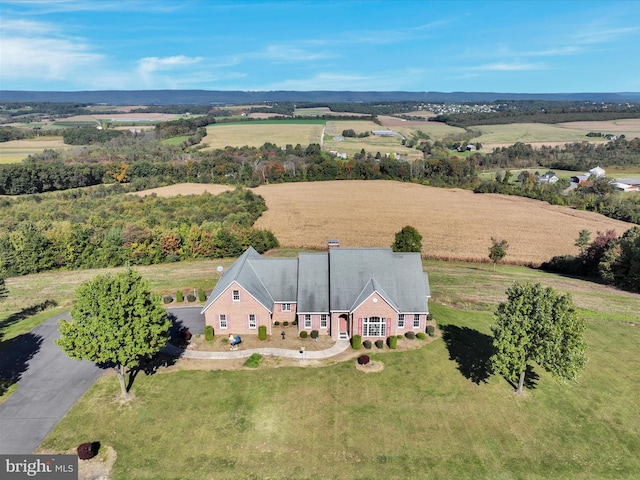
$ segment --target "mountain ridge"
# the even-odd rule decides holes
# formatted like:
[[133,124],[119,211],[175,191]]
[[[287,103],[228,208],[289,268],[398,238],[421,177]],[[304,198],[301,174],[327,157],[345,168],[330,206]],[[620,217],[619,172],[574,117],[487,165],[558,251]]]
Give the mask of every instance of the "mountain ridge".
[[455,103],[478,102],[490,103],[501,100],[579,101],[613,103],[640,103],[640,92],[595,93],[511,93],[489,92],[441,92],[375,91],[244,91],[198,90],[106,90],[84,91],[38,91],[0,90],[0,102],[70,102],[117,105],[145,104],[160,105],[186,105],[264,103],[283,102],[369,103],[374,102],[393,102],[412,101],[428,103]]

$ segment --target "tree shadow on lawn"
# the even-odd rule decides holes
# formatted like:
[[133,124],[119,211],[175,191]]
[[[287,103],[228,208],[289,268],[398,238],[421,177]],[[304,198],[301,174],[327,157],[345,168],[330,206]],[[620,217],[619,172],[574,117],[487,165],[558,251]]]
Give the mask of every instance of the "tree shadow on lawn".
[[488,378],[491,376],[490,359],[494,352],[493,343],[493,338],[476,330],[466,327],[461,327],[454,325],[447,324],[439,326],[442,332],[442,337],[448,349],[450,360],[454,360],[458,364],[458,368],[464,377],[477,384],[482,382],[487,383]]
[[[129,378],[126,391],[130,390],[138,374],[142,372],[146,375],[152,375],[158,372],[162,368],[172,366],[177,362],[178,358],[172,355],[163,352],[159,352],[149,359],[142,360],[137,367],[132,368],[129,373]],[[180,348],[186,348],[189,342],[184,330],[184,325],[173,313],[169,313],[168,317],[172,324],[169,330],[169,342],[174,345]]]
[[3,395],[11,385],[17,383],[22,377],[23,373],[27,371],[29,362],[37,353],[40,349],[43,340],[42,336],[30,333],[26,333],[4,343],[0,351],[0,395]]

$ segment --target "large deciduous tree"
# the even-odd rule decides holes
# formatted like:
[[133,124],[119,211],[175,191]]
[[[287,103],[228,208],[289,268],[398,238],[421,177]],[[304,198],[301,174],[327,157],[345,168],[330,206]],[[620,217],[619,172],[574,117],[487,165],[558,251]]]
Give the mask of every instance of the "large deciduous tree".
[[414,227],[408,226],[404,226],[400,231],[395,234],[395,242],[390,246],[394,252],[421,252],[422,246],[422,237]]
[[491,359],[493,370],[515,384],[517,381],[516,393],[521,394],[525,379],[527,367],[531,362],[535,362],[555,377],[568,380],[575,379],[577,374],[586,364],[586,346],[583,336],[585,325],[578,315],[569,295],[561,295],[551,288],[544,288],[541,284],[521,283],[516,282],[507,291],[508,300],[499,304],[494,316],[496,323],[491,327],[494,334],[494,346],[495,352]]
[[85,359],[101,364],[110,364],[114,366],[120,384],[123,401],[128,398],[128,390],[125,380],[126,373],[154,355],[166,344],[169,338],[170,321],[158,295],[151,294],[147,283],[138,272],[130,269],[115,275],[101,275],[80,285],[75,293],[75,303],[71,311],[71,321],[61,320],[59,324],[60,337],[56,342],[69,357],[79,360]]

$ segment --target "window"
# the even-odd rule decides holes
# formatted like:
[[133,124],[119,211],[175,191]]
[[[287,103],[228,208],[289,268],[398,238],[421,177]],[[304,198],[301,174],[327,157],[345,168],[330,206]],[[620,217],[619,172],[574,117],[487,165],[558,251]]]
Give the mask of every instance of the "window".
[[219,317],[219,328],[222,329],[226,329],[228,328],[226,315],[224,314],[220,314]]
[[232,294],[233,296],[233,301],[236,302],[240,301],[240,294],[239,290],[233,290]]
[[250,329],[255,329],[256,327],[256,316],[253,314],[249,314],[248,319],[248,325]]
[[304,318],[304,328],[310,329],[312,327],[311,320],[311,315],[307,314],[306,314]]
[[291,310],[291,304],[289,303],[286,303],[282,304],[282,311],[285,312],[290,312]]
[[420,315],[418,314],[414,314],[413,324],[413,328],[419,328],[420,326]]
[[405,326],[405,321],[404,314],[399,314],[398,317],[398,328],[404,328]]
[[372,317],[368,318],[363,318],[363,337],[377,337],[386,336],[386,319],[378,317]]
[[327,315],[325,314],[321,314],[320,321],[320,328],[327,328]]

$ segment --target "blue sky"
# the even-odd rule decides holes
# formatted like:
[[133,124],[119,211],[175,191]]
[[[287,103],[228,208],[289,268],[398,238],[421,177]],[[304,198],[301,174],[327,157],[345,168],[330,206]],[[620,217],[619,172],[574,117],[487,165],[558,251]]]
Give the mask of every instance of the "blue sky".
[[106,0],[0,0],[0,89],[53,91],[136,89],[422,91],[452,91],[528,93],[603,92],[640,92],[640,1],[430,1],[426,0],[344,1]]

